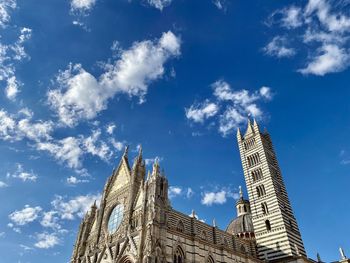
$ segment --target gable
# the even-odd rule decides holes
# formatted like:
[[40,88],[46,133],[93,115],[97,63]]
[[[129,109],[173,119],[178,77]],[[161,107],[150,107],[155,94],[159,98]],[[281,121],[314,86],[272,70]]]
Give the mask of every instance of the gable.
[[128,166],[124,158],[123,158],[120,165],[119,165],[118,169],[113,177],[114,180],[111,183],[109,194],[116,192],[130,183],[130,174]]

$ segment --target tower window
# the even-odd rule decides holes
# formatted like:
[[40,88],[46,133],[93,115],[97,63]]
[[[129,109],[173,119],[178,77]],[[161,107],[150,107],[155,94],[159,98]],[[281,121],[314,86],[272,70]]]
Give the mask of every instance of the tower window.
[[259,153],[255,153],[247,157],[247,159],[249,167],[251,167],[257,165],[259,162],[260,164],[260,158]]
[[245,151],[246,150],[248,150],[254,147],[255,145],[255,138],[251,138],[253,139],[250,139],[244,142]]
[[269,220],[266,220],[265,223],[267,231],[271,231],[271,225]]
[[260,167],[259,169],[257,169],[251,172],[252,177],[253,181],[254,182],[258,180],[262,179],[262,171]]
[[261,205],[263,214],[267,214],[268,213],[268,209],[266,201],[265,203],[264,201]]
[[244,212],[247,212],[247,208],[245,204],[244,207]]
[[257,195],[259,197],[264,196],[266,193],[264,186],[265,185],[260,185],[256,187]]

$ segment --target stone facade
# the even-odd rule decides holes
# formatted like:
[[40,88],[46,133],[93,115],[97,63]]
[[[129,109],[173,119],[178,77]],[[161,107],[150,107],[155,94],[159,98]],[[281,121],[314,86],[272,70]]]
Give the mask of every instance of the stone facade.
[[[215,225],[209,225],[198,220],[194,212],[189,216],[173,209],[170,204],[168,197],[168,182],[157,161],[153,166],[153,170],[146,175],[146,171],[141,149],[132,166],[129,164],[127,147],[117,168],[112,172],[105,185],[99,207],[95,203],[83,219],[80,225],[72,256],[71,263],[260,263],[265,262],[288,263],[311,263],[316,261],[307,258],[305,252],[296,220],[293,215],[271,140],[267,133],[261,133],[255,120],[254,125],[248,124],[248,129],[243,137],[238,130],[237,138],[248,192],[249,200],[244,200],[241,188],[239,199],[236,204],[237,218],[233,219],[225,231],[220,229]],[[341,263],[350,263],[341,249]],[[316,262],[322,262],[319,256]]]
[[[213,263],[217,262],[248,263],[261,262],[257,258],[255,241],[238,238],[227,232],[197,220],[195,215],[189,216],[172,209],[168,199],[168,182],[166,177],[162,174],[158,163],[154,164],[152,173],[145,176],[145,165],[140,152],[130,169],[126,150],[117,169],[113,173],[106,183],[99,208],[94,204],[81,223],[71,261],[73,263],[96,263],[129,262],[161,263],[170,262],[179,263],[194,262],[204,262]],[[109,228],[114,225],[110,218],[116,214],[112,211],[117,207],[121,211],[120,207],[123,207],[121,223],[117,227],[115,232],[111,232]]]

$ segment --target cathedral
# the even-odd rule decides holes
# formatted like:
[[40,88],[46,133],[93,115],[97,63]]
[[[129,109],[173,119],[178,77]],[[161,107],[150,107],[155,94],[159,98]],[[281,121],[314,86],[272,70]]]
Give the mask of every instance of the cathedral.
[[[237,130],[237,138],[249,200],[244,199],[241,187],[240,196],[236,203],[237,217],[230,222],[226,229],[219,229],[214,222],[210,225],[198,220],[194,212],[189,216],[173,209],[168,198],[168,181],[156,160],[152,169],[147,174],[141,148],[131,167],[128,158],[127,147],[118,166],[106,182],[99,207],[95,203],[84,217],[80,225],[72,256],[71,263],[256,263],[268,262],[285,263],[306,263],[323,262],[319,256],[314,260],[307,257],[297,222],[292,209],[269,133],[261,131],[256,121],[252,123],[248,120],[248,126],[244,134]],[[337,263],[350,263],[341,248],[340,250],[341,258]]]

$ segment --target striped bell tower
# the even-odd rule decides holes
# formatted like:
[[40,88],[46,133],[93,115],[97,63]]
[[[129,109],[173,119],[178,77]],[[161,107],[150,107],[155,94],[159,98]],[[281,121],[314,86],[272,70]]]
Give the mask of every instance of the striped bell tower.
[[264,260],[271,261],[278,259],[297,257],[306,257],[305,251],[299,229],[290,204],[279,166],[270,136],[267,132],[260,132],[259,126],[254,119],[253,126],[249,120],[246,132],[243,136],[238,128],[237,137],[239,148],[251,209],[253,223],[258,250],[259,258]]

